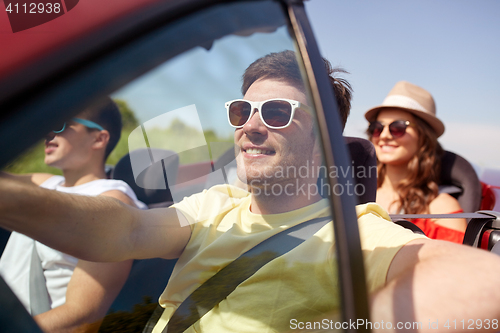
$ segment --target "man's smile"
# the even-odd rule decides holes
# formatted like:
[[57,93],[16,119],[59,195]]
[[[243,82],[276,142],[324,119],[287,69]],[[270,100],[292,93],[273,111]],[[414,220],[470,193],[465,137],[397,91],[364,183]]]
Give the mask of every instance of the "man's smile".
[[58,146],[56,143],[50,142],[46,142],[45,145],[45,153],[48,154],[53,153],[51,152],[55,151]]
[[276,153],[273,149],[266,147],[250,145],[243,145],[242,150],[245,154],[246,155],[258,156],[261,155],[275,155]]

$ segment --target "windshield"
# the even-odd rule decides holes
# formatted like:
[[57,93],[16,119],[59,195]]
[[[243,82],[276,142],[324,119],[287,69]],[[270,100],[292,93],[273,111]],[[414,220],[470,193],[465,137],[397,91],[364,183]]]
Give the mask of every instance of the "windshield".
[[[148,209],[175,210],[179,223],[190,230],[189,240],[179,255],[161,259],[136,260],[120,294],[111,296],[109,310],[101,325],[100,332],[127,332],[121,323],[125,321],[136,328],[144,326],[159,303],[154,323],[147,326],[159,333],[166,324],[172,325],[185,299],[195,302],[193,306],[201,319],[184,325],[220,332],[231,322],[238,321],[238,330],[247,332],[284,331],[305,328],[306,323],[323,330],[341,329],[335,325],[342,317],[342,303],[329,196],[356,196],[358,201],[366,192],[365,184],[350,182],[333,185],[326,178],[354,177],[354,167],[363,168],[361,178],[369,179],[375,170],[353,164],[345,168],[334,166],[326,167],[311,86],[305,75],[305,67],[280,4],[273,1],[256,1],[216,6],[179,20],[130,43],[86,69],[85,75],[72,77],[57,93],[64,94],[66,89],[75,89],[81,98],[96,99],[106,91],[120,109],[123,122],[121,139],[107,160],[107,174],[111,179],[125,181]],[[90,132],[100,129],[79,116],[68,121],[51,134],[53,138],[68,128],[84,124]],[[344,73],[334,70],[325,62],[331,81]],[[384,274],[370,280],[373,289],[382,284]],[[346,122],[348,110],[341,111],[340,126]],[[64,168],[54,164],[61,175],[66,176]],[[45,152],[58,149],[56,144],[49,145]],[[50,106],[39,104],[38,113]],[[328,110],[336,117],[336,110]]]
[[[194,264],[209,265],[217,256],[219,262],[209,270],[215,270],[237,257],[237,253],[224,253],[217,249],[217,242],[224,242],[224,248],[232,246],[234,241],[228,236],[235,233],[225,222],[229,207],[245,205],[244,217],[235,217],[238,228],[264,229],[330,215],[328,204],[321,196],[317,181],[322,162],[313,105],[307,93],[308,84],[301,76],[300,71],[303,66],[295,51],[294,42],[289,34],[280,8],[274,4],[249,3],[216,10],[217,15],[231,18],[231,24],[236,27],[242,22],[238,16],[244,13],[246,26],[251,26],[253,12],[266,8],[266,16],[271,17],[276,26],[250,28],[241,26],[231,34],[192,48],[155,68],[110,95],[127,106],[137,119],[138,125],[125,135],[134,179],[137,186],[148,192],[170,191],[169,202],[147,202],[156,206],[173,204],[188,222],[194,235],[210,233],[225,233],[208,236],[212,245],[193,236],[174,268],[169,284],[158,300],[165,309],[163,316],[171,316],[177,305],[176,300],[188,296],[190,289],[199,284],[188,277],[195,273]],[[260,287],[271,293],[270,300],[260,303],[262,309],[253,313],[244,312],[248,305],[257,301],[252,297],[256,287],[239,287],[242,291],[228,296],[229,310],[218,305],[195,325],[213,325],[213,316],[222,311],[235,318],[247,329],[257,332],[270,328],[279,331],[289,330],[294,320],[304,322],[324,313],[331,319],[339,318],[339,293],[336,286],[327,282],[336,279],[337,270],[332,251],[333,230],[328,228],[308,246],[307,255],[286,254],[276,259],[280,264],[279,272],[266,273],[274,276],[271,283]],[[273,53],[286,55],[295,63],[297,76],[289,83],[278,77],[260,77],[248,87],[242,88],[244,71],[254,62]],[[283,207],[261,216],[252,211],[249,195],[257,192],[264,198],[283,197],[275,202]],[[272,319],[268,314],[283,311],[283,306],[296,298],[304,299],[305,306]],[[311,289],[286,280],[286,276],[301,275],[312,271],[318,272],[306,279],[316,286]],[[232,279],[246,271],[255,257],[251,256],[238,262]],[[256,231],[249,231],[247,245],[235,245],[246,250],[262,240]],[[196,210],[201,195],[210,196],[210,209]],[[304,197],[304,203],[290,205],[291,209],[285,205],[296,201],[298,197]],[[210,225],[214,220],[223,219],[214,231]],[[249,279],[261,279],[263,272],[253,273]],[[273,129],[266,125],[278,127],[289,124],[287,128]],[[271,292],[283,288],[288,292]],[[257,105],[252,102],[272,101]],[[304,296],[311,292],[315,297]],[[259,207],[263,213],[267,207]]]
[[[309,85],[300,75],[301,64],[279,7],[267,4],[267,16],[277,23],[282,22],[281,26],[238,30],[229,35],[191,49],[160,65],[112,94],[113,98],[128,106],[140,124],[126,134],[133,175],[137,185],[148,191],[170,191],[171,201],[188,220],[194,233],[204,234],[209,227],[207,222],[225,215],[229,205],[247,204],[249,192],[258,190],[269,199],[276,196],[288,197],[291,203],[304,191],[306,201],[315,197],[317,213],[312,213],[299,205],[290,212],[284,207],[273,214],[261,218],[253,214],[244,218],[253,221],[252,228],[265,228],[285,223],[296,223],[301,220],[330,215],[327,203],[320,199],[316,181],[322,162],[318,147],[318,157],[305,158],[307,149],[311,154],[317,137],[313,105],[305,89]],[[272,319],[263,313],[281,312],[283,305],[277,306],[270,300],[262,303],[262,309],[254,313],[243,312],[247,305],[256,301],[250,296],[254,291],[253,287],[243,288],[244,292],[229,296],[231,307],[230,314],[257,332],[269,327],[278,331],[288,331],[292,319],[303,322],[307,318],[313,319],[325,311],[332,319],[339,316],[338,291],[335,285],[328,284],[337,274],[331,246],[319,237],[313,244],[320,249],[329,247],[321,256],[311,253],[301,256],[286,255],[278,259],[282,267],[266,290],[285,288],[289,292],[273,294],[272,298],[286,304],[301,294],[313,292],[316,296],[300,312],[286,313],[289,318]],[[219,255],[222,262],[234,259],[235,253],[209,253],[205,244],[193,238],[187,246],[188,251],[200,251],[194,257],[180,256],[167,287],[160,298],[160,303],[170,314],[175,308],[171,302],[188,295],[177,291],[185,285],[194,283],[185,278],[193,273],[193,260],[205,265]],[[262,86],[254,84],[242,94],[243,75],[248,67],[257,60],[273,53],[280,54],[286,50],[290,51],[300,77],[285,86],[279,78],[261,79]],[[308,278],[317,288],[310,289],[286,281],[285,277],[314,271],[325,265],[329,269]],[[192,213],[200,192],[205,191],[216,200],[210,210]],[[262,4],[245,4],[245,21],[248,26],[253,19],[248,15]],[[233,22],[238,22],[238,13],[243,12],[239,5],[231,7]],[[280,127],[290,120],[292,125],[284,129],[269,129],[264,123]],[[230,198],[228,202],[215,207],[222,194],[227,194]],[[216,229],[227,236],[232,233],[223,223]],[[286,99],[257,106],[246,102],[260,102],[274,99]],[[244,272],[250,264],[243,260],[235,270]],[[301,108],[289,105],[287,101],[300,99]],[[291,134],[300,130],[309,133],[296,138]],[[240,228],[248,228],[250,224],[242,218]],[[211,315],[201,318],[201,323],[210,323]],[[294,119],[281,120],[280,117],[290,116],[293,107]],[[285,140],[292,140],[294,146],[283,147]],[[252,132],[250,140],[242,136],[247,130]],[[249,233],[249,242],[257,241],[255,234]],[[333,234],[330,229],[323,234],[329,240]],[[277,164],[273,169],[266,165],[270,161]],[[299,187],[289,180],[293,178],[300,183]],[[266,174],[260,178],[251,172]],[[298,173],[301,167],[303,175],[302,180]],[[285,204],[287,200],[278,200],[279,204]],[[226,239],[226,246],[231,246],[231,241]],[[260,277],[257,273],[249,279]]]
[[[417,300],[452,302],[457,297],[466,299],[483,294],[481,289],[458,288],[449,280],[421,285],[413,265],[434,253],[444,265],[427,265],[422,276],[450,269],[453,275],[471,279],[466,267],[477,258],[464,252],[446,259],[446,245],[418,239],[423,237],[391,223],[388,213],[375,202],[377,168],[373,145],[365,139],[341,136],[348,117],[352,92],[345,71],[321,58],[300,1],[259,1],[227,2],[198,10],[198,1],[162,2],[140,10],[101,30],[103,38],[78,40],[70,47],[55,51],[53,61],[35,61],[33,75],[17,73],[4,99],[7,117],[0,124],[5,144],[3,162],[45,133],[43,142],[9,166],[10,173],[47,172],[51,175],[22,176],[17,183],[13,174],[2,174],[3,204],[1,225],[31,236],[13,232],[0,261],[0,272],[8,285],[0,283],[2,300],[13,300],[22,311],[12,310],[7,315],[30,312],[42,328],[43,318],[76,304],[81,312],[94,311],[83,321],[101,332],[165,332],[165,328],[190,332],[268,332],[358,330],[405,328],[435,327]],[[379,137],[382,131],[404,139],[415,133],[411,121],[385,119],[371,126],[370,132]],[[102,123],[90,113],[104,109],[122,117],[122,129],[119,120]],[[372,323],[368,311],[366,291],[379,302],[372,302]],[[487,276],[488,260],[476,261],[478,269]],[[399,147],[386,144],[378,148],[398,152]],[[108,142],[119,141],[108,158]],[[66,286],[61,285],[59,271],[64,271]],[[24,164],[33,169],[17,169]],[[407,144],[416,149],[415,140]]]

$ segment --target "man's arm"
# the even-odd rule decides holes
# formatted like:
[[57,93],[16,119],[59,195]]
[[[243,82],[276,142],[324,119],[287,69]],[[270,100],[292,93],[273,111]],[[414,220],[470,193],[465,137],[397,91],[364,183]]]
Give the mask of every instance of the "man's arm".
[[97,332],[102,320],[127,279],[132,264],[132,260],[114,263],[99,263],[80,260],[72,276],[66,292],[66,303],[51,310],[33,317],[45,333],[55,333],[59,332],[63,333],[76,331]]
[[[97,197],[79,196],[38,188],[9,179],[0,179],[0,226],[23,233],[59,251],[90,261],[122,261],[128,259],[138,259],[158,257],[167,258],[176,258],[181,254],[190,237],[191,231],[189,226],[182,227],[179,218],[186,219],[173,208],[141,210],[129,206],[113,198],[102,196]],[[189,225],[186,221],[183,225]]]
[[[120,291],[126,281],[130,271],[133,260],[129,260],[113,263],[101,263],[79,260],[67,287],[65,304],[34,317],[35,319],[44,332],[48,333],[81,332],[97,332],[103,319],[112,303]],[[135,208],[134,201],[127,195],[121,191],[117,190],[112,190],[102,193],[101,195],[115,198]]]
[[[400,250],[391,264],[387,278],[387,285],[373,297],[371,307],[372,322],[392,322],[393,326],[398,322],[407,323],[418,322],[422,323],[421,331],[458,331],[462,329],[462,323],[466,323],[464,332],[474,319],[474,327],[476,332],[481,322],[483,330],[489,327],[492,331],[498,331],[499,326],[493,327],[493,319],[498,324],[500,317],[500,290],[497,286],[500,275],[500,257],[482,250],[443,241],[420,239],[409,243]],[[451,329],[444,326],[447,322],[451,328],[457,323],[456,329]],[[439,330],[434,328],[437,321]]]

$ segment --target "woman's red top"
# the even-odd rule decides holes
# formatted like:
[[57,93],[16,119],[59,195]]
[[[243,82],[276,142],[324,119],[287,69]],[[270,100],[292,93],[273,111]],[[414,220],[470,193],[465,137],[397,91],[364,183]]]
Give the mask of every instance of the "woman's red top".
[[[465,232],[463,232],[448,228],[437,224],[430,219],[417,218],[410,220],[421,229],[429,238],[449,241],[457,243],[462,244]],[[464,210],[459,210],[448,214],[462,213]]]

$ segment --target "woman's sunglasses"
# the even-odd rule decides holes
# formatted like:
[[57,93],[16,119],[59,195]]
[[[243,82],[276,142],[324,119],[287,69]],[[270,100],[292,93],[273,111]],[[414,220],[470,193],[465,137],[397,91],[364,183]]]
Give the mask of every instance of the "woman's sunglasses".
[[230,125],[236,128],[242,128],[249,120],[254,112],[258,111],[262,121],[268,128],[275,129],[282,129],[288,127],[291,123],[293,119],[296,108],[299,108],[309,112],[309,108],[305,105],[295,100],[283,99],[272,99],[260,102],[253,102],[241,99],[231,101],[224,103],[228,113],[228,118]]
[[[72,118],[71,120],[73,121],[81,124],[88,128],[95,129],[97,129],[101,131],[105,129],[104,128],[98,124],[89,120],[78,118]],[[66,128],[66,121],[59,130],[53,130],[54,133],[59,134],[63,132]]]
[[389,131],[393,138],[399,138],[403,136],[406,132],[407,127],[413,125],[408,121],[401,120],[397,120],[387,125],[383,125],[380,121],[375,121],[370,124],[368,128],[368,133],[370,137],[375,138],[379,138],[385,127],[385,126],[389,126]]

